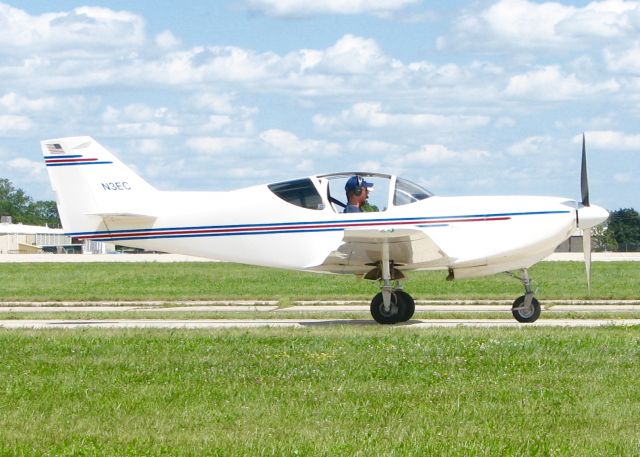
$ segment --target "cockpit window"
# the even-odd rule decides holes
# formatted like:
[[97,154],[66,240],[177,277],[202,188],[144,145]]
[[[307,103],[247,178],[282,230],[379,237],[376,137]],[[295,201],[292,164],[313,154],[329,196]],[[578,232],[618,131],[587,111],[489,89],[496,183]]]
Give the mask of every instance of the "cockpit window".
[[393,200],[393,205],[399,206],[408,204],[425,199],[433,195],[431,192],[412,182],[401,178],[397,178],[396,183]]
[[287,202],[297,206],[309,209],[320,210],[324,208],[321,197],[312,181],[308,178],[272,184],[268,185],[269,189],[280,198]]

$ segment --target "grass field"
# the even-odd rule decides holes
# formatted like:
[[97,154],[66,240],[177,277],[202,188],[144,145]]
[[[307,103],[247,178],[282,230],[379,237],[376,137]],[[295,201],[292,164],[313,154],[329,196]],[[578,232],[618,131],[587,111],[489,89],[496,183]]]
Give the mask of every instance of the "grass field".
[[[377,291],[377,284],[370,281],[358,280],[351,276],[321,275],[222,263],[165,263],[70,264],[56,263],[34,264],[0,264],[0,300],[33,300],[37,301],[60,300],[153,300],[273,299],[285,304],[292,300],[315,299],[344,299],[353,298],[370,300]],[[587,291],[584,266],[577,262],[541,262],[529,271],[538,289],[535,295],[541,300],[552,298],[585,298],[638,299],[640,295],[640,265],[634,262],[598,262],[593,264],[593,285],[590,297]],[[520,282],[506,275],[498,275],[473,280],[445,281],[446,272],[412,272],[404,287],[417,299],[440,298],[479,298],[492,299],[503,298],[514,299],[524,292]]]
[[[194,331],[180,330],[118,330],[0,331],[0,456],[417,456],[515,456],[640,455],[640,328],[554,329],[523,327],[516,329],[418,329],[352,325],[315,328]],[[369,300],[377,285],[350,277],[314,275],[224,264],[0,264],[0,300],[152,300],[274,299],[284,306],[294,300],[352,298]],[[521,284],[506,276],[447,283],[442,272],[413,274],[406,286],[416,298],[513,298],[522,293]],[[536,295],[542,299],[587,297],[582,264],[573,263],[541,263],[531,270],[540,287]],[[592,298],[640,299],[640,267],[633,263],[596,263]]]
[[0,331],[0,455],[100,456],[105,455],[327,456],[504,455],[519,456],[640,455],[640,369],[640,333],[635,329],[530,329],[523,330],[457,329],[422,332],[382,328],[337,328],[326,329],[195,332],[191,331]]

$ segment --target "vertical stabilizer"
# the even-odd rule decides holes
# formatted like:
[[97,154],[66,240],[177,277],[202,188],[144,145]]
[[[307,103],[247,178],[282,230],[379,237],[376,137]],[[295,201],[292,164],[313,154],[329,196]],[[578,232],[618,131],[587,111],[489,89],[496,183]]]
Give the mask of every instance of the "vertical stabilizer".
[[87,136],[55,139],[42,141],[41,146],[46,166],[55,195],[62,223],[66,232],[74,233],[110,230],[109,219],[133,217],[140,219],[152,220],[153,216],[149,214],[149,209],[154,200],[153,196],[159,192],[92,138]]

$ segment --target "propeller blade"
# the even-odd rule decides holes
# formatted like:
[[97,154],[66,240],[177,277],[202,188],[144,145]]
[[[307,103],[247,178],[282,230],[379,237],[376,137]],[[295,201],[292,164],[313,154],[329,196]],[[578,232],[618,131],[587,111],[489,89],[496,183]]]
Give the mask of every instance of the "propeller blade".
[[585,136],[583,132],[582,153],[581,178],[581,184],[582,206],[590,206],[589,197],[589,193],[587,171],[586,149],[585,144]]
[[584,258],[587,280],[588,292],[591,293],[591,247],[591,229],[589,228],[583,230],[583,248]]

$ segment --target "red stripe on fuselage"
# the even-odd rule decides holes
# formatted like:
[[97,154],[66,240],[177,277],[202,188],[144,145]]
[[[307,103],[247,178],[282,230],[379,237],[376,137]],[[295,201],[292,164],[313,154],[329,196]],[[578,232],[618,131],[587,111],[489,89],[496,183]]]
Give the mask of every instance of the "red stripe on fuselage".
[[80,239],[107,239],[112,238],[135,237],[143,238],[153,236],[185,235],[194,234],[217,234],[232,233],[255,232],[270,232],[298,230],[315,230],[320,229],[369,227],[373,228],[382,226],[399,225],[418,225],[471,222],[481,222],[502,221],[511,219],[511,217],[487,217],[489,218],[455,219],[451,219],[415,221],[395,221],[371,223],[372,222],[362,223],[353,222],[351,223],[338,223],[306,225],[292,225],[269,227],[251,227],[210,229],[172,230],[164,231],[160,230],[156,231],[134,232],[122,232],[93,235],[86,235],[74,237]]

